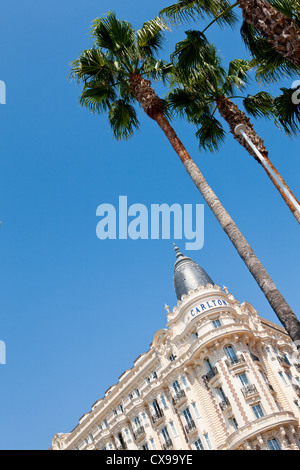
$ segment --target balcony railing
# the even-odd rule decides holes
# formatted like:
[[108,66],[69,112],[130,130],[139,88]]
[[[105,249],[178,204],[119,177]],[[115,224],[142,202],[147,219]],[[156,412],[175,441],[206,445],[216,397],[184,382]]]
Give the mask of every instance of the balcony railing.
[[230,402],[228,398],[226,397],[225,396],[221,403],[219,403],[219,405],[222,411],[226,410],[230,405]]
[[234,365],[241,364],[245,362],[245,359],[243,355],[242,354],[235,357],[229,358],[231,359],[226,359],[225,362],[228,368],[230,368],[234,366]]
[[216,376],[218,374],[218,370],[217,367],[213,367],[205,376],[205,377],[208,383],[214,376]]
[[176,394],[172,399],[172,401],[174,406],[178,404],[182,399],[186,397],[185,391],[183,390],[181,390],[176,393]]
[[135,440],[139,439],[141,436],[145,434],[145,430],[143,426],[139,427],[134,433],[134,436]]
[[160,419],[164,417],[164,412],[161,410],[157,410],[157,412],[155,414],[151,416],[153,424],[154,424],[160,420]]
[[253,395],[258,393],[256,386],[252,384],[250,384],[245,386],[241,389],[244,396],[246,398]]
[[188,434],[194,430],[195,428],[196,430],[196,425],[194,421],[192,420],[190,420],[185,427],[186,433]]
[[163,450],[165,450],[169,449],[173,447],[173,444],[171,440],[169,439],[167,440],[166,440],[162,447],[163,447]]

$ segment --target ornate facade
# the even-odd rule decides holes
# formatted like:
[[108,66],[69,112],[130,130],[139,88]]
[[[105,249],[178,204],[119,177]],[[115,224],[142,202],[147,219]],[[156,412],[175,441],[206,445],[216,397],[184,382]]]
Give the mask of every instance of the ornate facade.
[[247,302],[240,304],[228,290],[215,285],[205,271],[191,259],[182,255],[176,246],[177,259],[174,270],[174,283],[178,302],[172,311],[166,306],[168,322],[166,328],[156,332],[149,350],[137,358],[132,367],[121,375],[118,382],[107,390],[104,397],[96,402],[88,413],[83,416],[74,430],[67,434],[55,434],[52,443],[52,450],[185,450],[300,450],[300,361],[296,348],[283,328],[260,317],[255,309]]

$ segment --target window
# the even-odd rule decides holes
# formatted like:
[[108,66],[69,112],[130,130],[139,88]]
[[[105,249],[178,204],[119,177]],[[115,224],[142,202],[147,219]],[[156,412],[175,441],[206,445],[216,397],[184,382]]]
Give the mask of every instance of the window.
[[219,319],[216,319],[212,321],[213,326],[215,329],[220,327],[221,325],[221,323]]
[[136,396],[139,397],[140,397],[140,394],[139,389],[136,389],[135,392]]
[[169,357],[169,361],[171,362],[175,361],[175,360],[177,356],[176,356],[173,354],[172,353]]
[[131,392],[129,395],[129,399],[130,401],[133,400],[133,395]]
[[161,395],[160,399],[161,399],[162,404],[165,409],[167,409],[167,405],[166,400],[164,396],[165,395]]
[[185,388],[188,387],[187,378],[184,376],[182,376],[181,379],[183,384]]
[[278,373],[282,380],[284,384],[284,385],[288,385],[288,384],[284,376],[283,372],[279,371],[281,372],[278,372]]
[[288,379],[291,384],[293,383],[293,379],[291,374],[290,373],[286,373],[286,375]]
[[98,428],[101,432],[102,430],[103,429],[101,424],[98,424]]
[[141,426],[139,416],[136,416],[134,420],[134,421],[136,428],[139,428]]
[[213,368],[209,359],[210,358],[206,358],[204,361],[207,371],[208,372],[214,371],[213,370]]
[[212,449],[212,445],[208,434],[206,434],[208,433],[204,434],[204,437],[206,441],[207,445],[209,449]]
[[269,450],[281,450],[281,448],[277,440],[278,439],[272,438],[267,441],[267,443]]
[[238,429],[238,424],[235,418],[236,417],[233,417],[229,419],[229,422],[232,427],[236,430]]
[[290,365],[291,365],[291,364],[287,356],[287,354],[283,354],[284,359],[287,364]]
[[151,446],[153,450],[156,450],[156,447],[155,442],[153,438],[150,439]]
[[179,384],[178,380],[175,380],[173,384],[173,388],[176,394],[180,392],[181,390],[181,388]]
[[168,432],[167,427],[164,427],[161,431],[162,436],[165,442],[165,443],[170,442],[170,437]]
[[254,414],[256,418],[257,419],[258,419],[264,416],[264,414],[260,404],[255,404],[257,405],[253,405],[252,408]]
[[94,442],[94,438],[92,434],[89,434],[89,438],[91,442]]
[[161,411],[157,401],[156,398],[152,403],[153,408],[156,415],[160,415]]
[[217,392],[222,401],[226,401],[226,399],[227,399],[222,387],[220,387],[216,389]]
[[192,418],[189,408],[187,407],[188,408],[184,409],[182,413],[185,419],[187,424],[191,423],[193,421]]
[[194,445],[196,450],[204,450],[203,444],[202,443],[199,437],[195,442]]
[[174,437],[178,436],[177,430],[175,426],[173,421],[172,421],[168,424],[170,424],[170,429],[171,427],[172,434]]
[[103,421],[106,428],[110,427],[109,426],[108,423],[106,419],[103,420],[105,421]]
[[120,412],[123,413],[124,409],[123,410],[123,406],[124,405],[120,404],[118,406]]
[[241,373],[243,374],[238,375],[238,377],[243,387],[249,384],[247,377],[245,373]]
[[237,362],[237,358],[236,353],[233,347],[234,346],[229,345],[224,348],[226,354],[228,358],[232,363],[236,363]]
[[192,405],[196,418],[200,418],[200,413],[196,403],[197,402],[193,402]]
[[146,443],[145,443],[141,446],[141,450],[149,450],[148,444]]
[[157,373],[155,370],[153,373],[152,371],[152,376],[153,380],[156,380],[158,378]]

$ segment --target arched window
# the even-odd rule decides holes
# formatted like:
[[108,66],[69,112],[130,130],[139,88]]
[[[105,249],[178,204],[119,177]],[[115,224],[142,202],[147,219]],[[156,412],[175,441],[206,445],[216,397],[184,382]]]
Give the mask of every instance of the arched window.
[[269,450],[281,450],[280,444],[279,443],[277,439],[276,438],[272,438],[268,440],[267,443]]

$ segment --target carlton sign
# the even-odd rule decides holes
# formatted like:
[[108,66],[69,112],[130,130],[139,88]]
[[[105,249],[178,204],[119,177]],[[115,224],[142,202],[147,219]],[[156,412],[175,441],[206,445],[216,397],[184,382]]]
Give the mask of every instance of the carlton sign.
[[225,300],[217,299],[213,299],[215,300],[210,300],[205,302],[198,305],[190,311],[190,314],[192,318],[204,312],[205,311],[207,311],[216,307],[227,306],[229,306],[227,302]]

